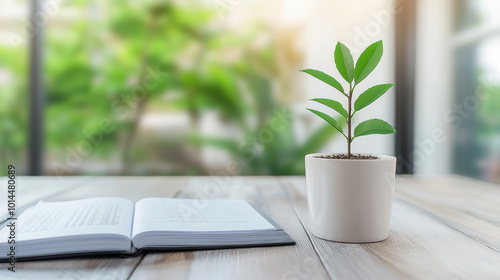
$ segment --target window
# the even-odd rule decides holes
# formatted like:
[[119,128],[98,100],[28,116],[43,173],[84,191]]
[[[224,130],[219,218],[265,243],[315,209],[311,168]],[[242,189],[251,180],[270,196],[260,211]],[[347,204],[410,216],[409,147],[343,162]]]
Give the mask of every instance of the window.
[[500,2],[490,0],[481,0],[479,1],[462,1],[459,6],[456,21],[456,31],[454,37],[454,55],[456,63],[454,81],[454,101],[463,107],[462,115],[463,123],[456,135],[454,143],[454,161],[453,168],[457,173],[484,179],[493,182],[500,182],[500,63],[500,19],[497,14],[500,9]]
[[419,2],[416,90],[416,137],[415,141],[417,173],[427,174],[440,173],[454,173],[500,183],[500,116],[497,112],[500,107],[500,50],[500,20],[497,15],[500,5],[498,1],[483,0],[477,1],[432,1],[424,0]]
[[[393,31],[394,23],[392,6],[389,0],[367,1],[359,7],[346,0],[326,2],[291,1],[158,1],[81,0],[77,1],[43,1],[38,18],[43,26],[43,39],[40,47],[43,64],[39,69],[28,65],[30,38],[22,41],[14,55],[5,40],[0,41],[0,101],[7,105],[0,112],[7,121],[1,125],[2,133],[0,156],[3,162],[26,166],[26,160],[35,157],[27,151],[28,140],[43,144],[42,175],[139,174],[143,175],[250,174],[291,175],[304,173],[304,154],[319,151],[341,152],[346,150],[345,142],[334,130],[306,111],[308,98],[332,95],[332,89],[308,78],[297,70],[307,67],[321,69],[339,78],[333,62],[333,52],[336,41],[343,41],[353,50],[355,58],[371,42],[384,39],[384,58],[377,70],[358,90],[363,90],[379,81],[394,82]],[[28,98],[29,70],[43,75],[43,138],[30,137]],[[22,31],[28,21],[28,1],[2,0],[1,20],[9,23],[0,25],[0,34]],[[381,136],[368,139],[359,139],[353,148],[355,152],[393,153],[394,136]],[[376,102],[378,107],[369,116],[382,118],[394,124],[393,90]],[[347,14],[334,7],[348,5],[354,14]],[[369,112],[360,112],[358,120],[366,119]],[[14,14],[17,6],[27,11]]]
[[7,164],[15,164],[21,175],[27,172],[27,156],[26,151],[28,132],[28,110],[27,106],[28,102],[28,67],[27,54],[28,50],[27,45],[28,35],[23,27],[27,24],[26,18],[28,17],[28,1],[5,0],[0,2],[0,121],[0,162],[2,167],[0,174],[5,174]]

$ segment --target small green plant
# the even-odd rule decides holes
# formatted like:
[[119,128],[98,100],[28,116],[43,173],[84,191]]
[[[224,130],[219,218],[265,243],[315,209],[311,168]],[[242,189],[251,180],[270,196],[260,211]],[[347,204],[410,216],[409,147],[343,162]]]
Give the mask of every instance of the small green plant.
[[391,134],[397,132],[391,125],[384,121],[379,119],[372,119],[359,123],[354,130],[354,135],[352,135],[352,119],[355,113],[368,106],[380,97],[391,88],[395,84],[382,84],[374,86],[361,93],[352,106],[354,88],[365,79],[377,66],[383,54],[383,46],[382,41],[377,41],[365,49],[358,59],[355,66],[350,50],[343,44],[338,42],[335,49],[334,56],[336,67],[341,75],[349,84],[349,90],[347,93],[340,83],[334,78],[324,72],[312,69],[308,69],[300,70],[330,85],[342,93],[348,100],[348,110],[346,110],[340,102],[334,100],[321,98],[316,98],[311,100],[327,106],[336,111],[347,121],[347,136],[340,124],[332,117],[324,113],[311,109],[307,109],[323,119],[341,133],[347,139],[347,157],[351,159],[351,143],[357,137],[374,134]]

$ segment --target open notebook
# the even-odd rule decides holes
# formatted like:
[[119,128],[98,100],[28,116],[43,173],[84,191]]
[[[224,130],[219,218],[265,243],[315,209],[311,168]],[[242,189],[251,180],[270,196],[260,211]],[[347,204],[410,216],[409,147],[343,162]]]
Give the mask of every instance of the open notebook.
[[[17,220],[16,248],[15,252],[17,260],[27,260],[87,255],[112,254],[124,257],[137,255],[144,250],[190,250],[281,245],[296,244],[277,224],[257,211],[254,207],[242,200],[205,200],[162,198],[147,198],[140,200],[134,205],[132,201],[121,198],[106,197],[62,202],[41,202],[21,214]],[[9,229],[5,227],[0,230],[0,252],[9,252],[11,244],[7,244]],[[0,254],[0,261],[8,259],[6,254]]]

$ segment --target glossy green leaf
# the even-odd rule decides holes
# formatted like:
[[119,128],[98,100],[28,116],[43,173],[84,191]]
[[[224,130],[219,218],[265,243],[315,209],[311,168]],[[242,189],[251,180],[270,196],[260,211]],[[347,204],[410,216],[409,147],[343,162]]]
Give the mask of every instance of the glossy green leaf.
[[335,88],[341,92],[345,95],[344,89],[341,85],[336,79],[321,71],[312,69],[305,69],[299,71],[309,74],[314,77],[326,83]]
[[307,109],[310,111],[323,119],[336,129],[338,131],[344,135],[345,138],[346,136],[343,132],[342,126],[333,118],[323,113],[312,109]]
[[346,110],[343,108],[342,104],[336,101],[328,99],[321,98],[317,98],[315,99],[311,99],[311,100],[322,104],[327,106],[331,108],[339,113],[346,119],[348,118],[348,114]]
[[337,68],[339,72],[342,76],[347,82],[351,83],[354,77],[354,63],[350,50],[343,44],[339,42],[338,42],[334,53],[335,63]]
[[379,119],[370,119],[359,124],[354,130],[354,138],[356,137],[374,134],[391,134],[396,132],[396,131],[391,125],[384,121]]
[[377,85],[368,89],[360,95],[357,99],[354,104],[354,108],[356,112],[371,104],[391,88],[394,84],[380,84],[382,85]]
[[382,56],[383,52],[383,46],[382,41],[377,41],[364,50],[358,59],[355,68],[355,75],[354,79],[356,84],[358,84],[363,80],[375,69],[379,62]]

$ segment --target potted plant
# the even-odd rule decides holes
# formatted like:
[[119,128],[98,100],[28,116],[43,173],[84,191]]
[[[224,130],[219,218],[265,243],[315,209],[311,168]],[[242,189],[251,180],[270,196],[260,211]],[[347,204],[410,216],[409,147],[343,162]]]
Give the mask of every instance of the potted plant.
[[349,85],[347,90],[334,78],[318,70],[306,69],[302,71],[328,84],[340,92],[347,100],[347,111],[340,102],[331,99],[317,98],[312,100],[328,107],[339,113],[347,124],[347,132],[336,119],[329,115],[313,109],[307,109],[328,123],[345,137],[347,144],[347,154],[325,154],[321,153],[309,154],[305,156],[308,205],[311,221],[311,231],[317,236],[324,239],[342,242],[350,242],[357,243],[382,241],[388,237],[395,181],[396,157],[384,155],[356,154],[351,154],[351,143],[358,137],[374,134],[391,134],[397,132],[391,125],[381,119],[372,119],[361,122],[353,129],[353,118],[356,113],[369,105],[380,97],[395,84],[381,84],[369,88],[358,96],[354,102],[354,90],[377,66],[382,56],[383,50],[382,40],[374,43],[364,50],[355,65],[350,50],[343,44],[338,42],[335,49],[334,56],[336,67],[341,75]]

